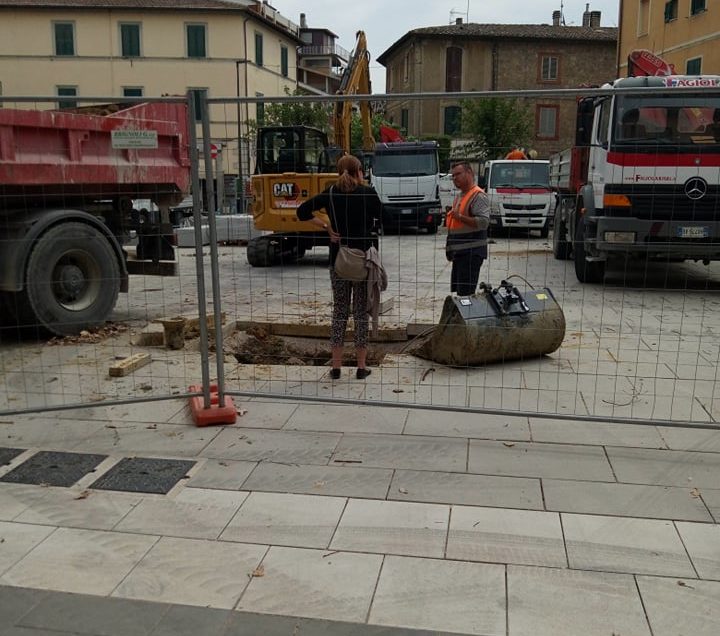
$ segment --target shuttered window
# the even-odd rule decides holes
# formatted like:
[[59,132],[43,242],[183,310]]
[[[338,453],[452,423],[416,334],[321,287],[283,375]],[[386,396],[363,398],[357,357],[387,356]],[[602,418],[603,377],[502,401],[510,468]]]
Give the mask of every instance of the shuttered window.
[[445,90],[448,92],[457,92],[461,91],[462,81],[462,58],[463,50],[458,47],[448,47],[446,51],[446,71]]

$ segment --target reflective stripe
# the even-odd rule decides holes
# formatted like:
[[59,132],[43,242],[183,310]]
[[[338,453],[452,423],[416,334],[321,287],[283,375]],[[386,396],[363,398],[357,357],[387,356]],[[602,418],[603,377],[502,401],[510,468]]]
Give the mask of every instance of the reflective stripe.
[[462,197],[459,201],[459,196],[456,196],[453,202],[453,214],[448,215],[446,218],[446,225],[449,230],[468,227],[459,220],[455,218],[455,213],[459,213],[461,215],[465,215],[465,212],[472,198],[477,194],[484,191],[479,186],[475,185],[466,193]]

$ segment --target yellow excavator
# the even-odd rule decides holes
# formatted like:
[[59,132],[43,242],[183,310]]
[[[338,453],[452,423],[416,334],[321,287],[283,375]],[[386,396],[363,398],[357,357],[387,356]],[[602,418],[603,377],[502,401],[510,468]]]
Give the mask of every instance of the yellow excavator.
[[[268,232],[249,241],[247,248],[247,258],[250,266],[265,267],[286,262],[295,262],[314,246],[329,245],[327,232],[319,233],[312,223],[298,221],[295,210],[305,200],[322,191],[337,178],[335,163],[338,157],[351,151],[350,132],[353,108],[353,95],[370,95],[369,56],[364,32],[358,30],[356,44],[348,64],[343,74],[337,94],[349,98],[335,103],[332,116],[332,144],[324,131],[306,126],[271,126],[259,128],[257,138],[257,154],[255,174],[251,178],[253,198],[251,208],[256,229]],[[376,144],[372,134],[370,105],[368,101],[360,101],[360,112],[363,135],[362,150],[371,154]]]

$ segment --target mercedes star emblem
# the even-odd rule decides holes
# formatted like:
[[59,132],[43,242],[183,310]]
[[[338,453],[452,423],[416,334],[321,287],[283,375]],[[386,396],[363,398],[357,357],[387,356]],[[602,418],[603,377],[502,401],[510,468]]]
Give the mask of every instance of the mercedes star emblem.
[[693,200],[698,200],[704,197],[707,192],[708,186],[706,181],[700,177],[695,177],[690,179],[685,183],[684,190],[687,197]]

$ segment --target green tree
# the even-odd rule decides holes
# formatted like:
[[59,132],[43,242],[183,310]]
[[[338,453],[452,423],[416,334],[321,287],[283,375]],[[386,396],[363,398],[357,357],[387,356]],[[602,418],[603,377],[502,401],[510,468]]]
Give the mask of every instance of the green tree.
[[[259,125],[268,126],[278,126],[302,125],[311,126],[329,133],[331,105],[319,102],[297,102],[269,103],[265,106],[263,122]],[[298,88],[291,92],[286,86],[285,93],[289,96],[298,96],[303,94]]]
[[516,145],[527,147],[531,138],[532,126],[531,114],[527,105],[519,100],[495,97],[461,101],[462,113],[461,117],[463,134],[471,140],[462,150],[466,156],[476,156],[481,159],[492,159],[503,156]]
[[[354,112],[351,121],[351,150],[362,149],[362,122],[359,113]],[[396,128],[393,124],[389,123],[381,113],[372,114],[371,121],[371,133],[378,143],[380,139],[380,126]]]

